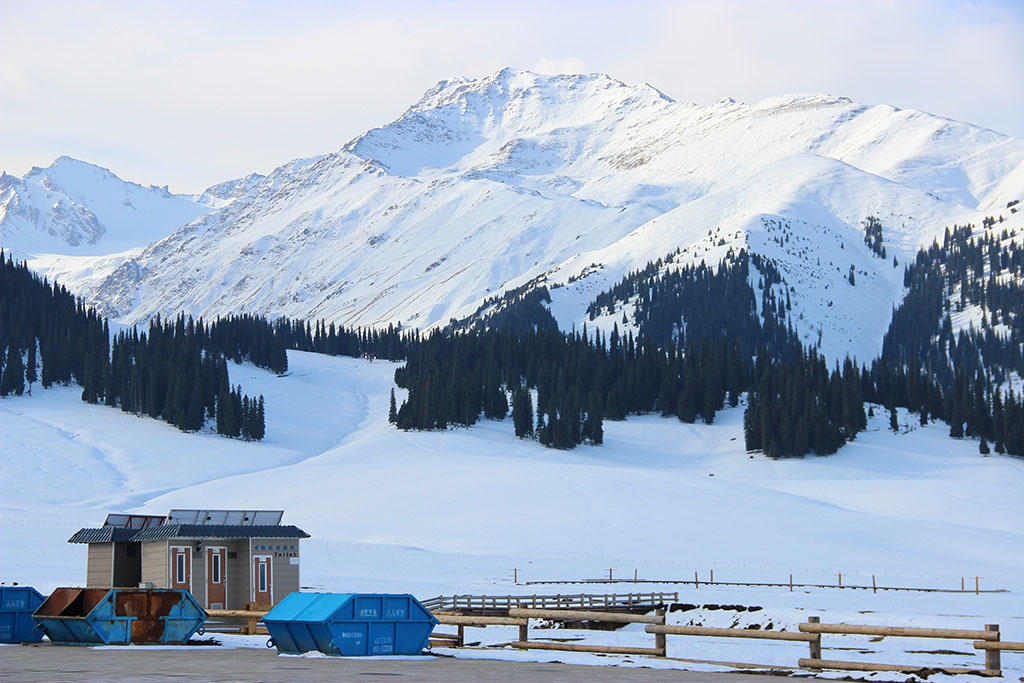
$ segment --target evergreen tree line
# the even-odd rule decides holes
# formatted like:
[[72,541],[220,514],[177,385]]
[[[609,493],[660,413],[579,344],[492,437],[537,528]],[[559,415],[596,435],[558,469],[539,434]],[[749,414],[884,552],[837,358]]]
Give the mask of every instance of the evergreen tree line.
[[[215,345],[201,321],[197,322],[179,315],[173,323],[155,319],[143,333],[134,328],[117,333],[112,342],[107,322],[56,282],[52,286],[28,270],[27,266],[0,253],[0,348],[3,352],[0,374],[0,396],[20,395],[39,380],[45,388],[57,384],[82,386],[82,401],[119,407],[124,411],[164,420],[184,431],[199,431],[209,418],[217,417],[218,433],[250,439],[262,439],[265,431],[263,397],[252,398],[242,395],[239,388],[230,389],[224,356],[208,349]],[[218,410],[226,404],[223,416]]]
[[[799,345],[788,319],[791,304],[789,294],[782,287],[781,273],[769,259],[742,250],[735,254],[731,249],[715,269],[702,262],[698,265],[669,268],[678,255],[678,251],[647,265],[644,269],[629,274],[610,289],[597,296],[587,310],[591,321],[601,314],[613,314],[619,307],[632,309],[632,320],[639,330],[638,335],[661,345],[670,341],[678,345],[685,345],[689,339],[716,341],[723,336],[738,344],[744,356],[752,357],[760,346],[764,346],[785,357],[794,353]],[[757,275],[760,303],[750,281]],[[630,319],[624,311],[623,323]]]
[[487,329],[510,329],[517,332],[533,329],[558,330],[557,322],[546,305],[552,303],[548,287],[540,284],[540,277],[530,282],[495,296],[489,297],[484,301],[474,314],[461,320],[450,319],[448,330],[452,332],[479,331]]
[[282,317],[272,323],[273,333],[284,348],[333,355],[386,359],[396,361],[405,359],[409,345],[419,339],[419,333],[415,331],[405,333],[401,332],[401,325],[390,325],[383,329],[348,328],[319,320],[311,325],[308,321],[292,320]]
[[[882,358],[887,364],[907,367],[916,362],[946,390],[952,388],[958,372],[971,379],[979,375],[986,384],[1003,384],[1012,371],[1024,377],[1024,254],[1024,249],[1013,240],[1014,235],[1004,230],[996,234],[996,219],[986,219],[984,232],[975,238],[973,226],[957,226],[946,230],[942,245],[935,242],[927,249],[921,251],[905,271],[904,282],[908,292],[902,304],[893,314],[892,322],[883,342]],[[981,314],[979,322],[955,332],[951,316],[971,306],[979,307]]]
[[734,407],[747,381],[748,364],[735,345],[700,341],[683,350],[670,341],[663,349],[648,339],[638,344],[631,333],[622,338],[615,326],[609,335],[543,330],[486,330],[471,334],[434,333],[410,346],[406,365],[396,371],[395,382],[408,390],[408,397],[391,416],[399,429],[442,429],[452,426],[470,426],[483,417],[503,420],[511,409],[516,434],[555,448],[570,448],[582,443],[600,444],[603,440],[603,419],[622,420],[628,415],[658,411],[691,423],[699,418],[710,425],[727,400]]

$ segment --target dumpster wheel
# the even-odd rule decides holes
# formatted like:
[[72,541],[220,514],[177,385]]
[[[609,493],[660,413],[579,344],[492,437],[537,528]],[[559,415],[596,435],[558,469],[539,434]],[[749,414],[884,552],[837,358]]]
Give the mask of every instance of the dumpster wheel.
[[276,646],[275,642],[273,638],[269,638],[266,643],[266,646],[268,649],[273,648]]

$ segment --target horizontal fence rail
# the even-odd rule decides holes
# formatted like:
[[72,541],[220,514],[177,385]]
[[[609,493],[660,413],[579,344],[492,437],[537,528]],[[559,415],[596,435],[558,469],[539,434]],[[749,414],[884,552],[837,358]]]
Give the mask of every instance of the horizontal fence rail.
[[660,625],[650,625],[645,628],[646,632],[655,634],[723,637],[770,640],[811,642],[818,640],[820,636],[813,634],[782,631],[773,631],[733,628],[721,628],[690,626]]
[[614,613],[578,610],[556,610],[521,608],[514,608],[509,610],[510,617],[518,617],[548,619],[562,621],[591,621],[627,623],[663,624],[664,616],[652,615],[636,615],[625,613]]
[[422,601],[423,606],[432,612],[457,611],[509,610],[515,608],[548,609],[609,610],[652,609],[678,601],[678,592],[651,592],[647,593],[597,594],[517,595],[494,596],[482,595],[463,595],[441,596]]
[[[464,643],[464,627],[494,625],[519,626],[519,639],[505,645],[518,649],[528,649],[667,657],[666,636],[690,636],[714,638],[740,638],[808,643],[810,656],[797,661],[799,667],[813,670],[830,669],[856,671],[918,672],[924,669],[940,671],[950,674],[1001,676],[1000,652],[1024,652],[1024,642],[1001,641],[998,625],[987,625],[983,630],[821,623],[819,618],[811,617],[795,631],[775,631],[752,629],[673,625],[666,624],[665,608],[658,606],[655,614],[632,614],[591,610],[514,607],[508,609],[507,616],[475,616],[435,614],[442,624],[458,626],[459,634],[433,634],[431,644],[444,647],[461,647]],[[985,664],[976,668],[912,664],[881,663],[824,659],[822,655],[822,636],[826,634],[971,640],[974,648],[985,653]],[[655,647],[622,647],[583,643],[541,642],[529,639],[529,622],[530,618],[570,622],[645,623],[645,632],[655,636]],[[762,664],[734,664],[738,667],[789,668]],[[729,662],[681,659],[730,666]],[[464,596],[475,605],[480,601],[471,599],[485,596]],[[556,596],[562,600],[580,596]],[[487,595],[488,610],[493,603]]]
[[529,586],[583,585],[608,584],[648,584],[693,586],[698,587],[709,586],[767,588],[808,589],[831,589],[850,590],[908,592],[962,594],[984,594],[1007,593],[1008,589],[999,588],[991,589],[977,587],[948,588],[894,586],[878,585],[840,584],[781,582],[728,581],[694,579],[644,579],[627,577],[610,579],[602,578],[564,580],[543,580],[523,581],[520,585]]

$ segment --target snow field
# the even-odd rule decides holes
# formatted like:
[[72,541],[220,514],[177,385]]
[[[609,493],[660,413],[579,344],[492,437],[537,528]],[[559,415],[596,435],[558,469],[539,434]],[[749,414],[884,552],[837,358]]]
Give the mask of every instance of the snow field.
[[[430,433],[396,431],[385,420],[395,364],[289,351],[290,372],[282,378],[248,365],[230,365],[231,382],[267,399],[267,440],[248,444],[207,434],[186,435],[163,423],[80,402],[76,388],[35,389],[33,396],[0,400],[0,538],[17,552],[0,553],[0,581],[32,584],[43,592],[84,581],[85,549],[65,542],[81,526],[99,525],[108,511],[164,513],[171,507],[275,508],[313,536],[303,542],[303,587],[326,591],[411,592],[416,595],[679,591],[683,604],[763,606],[753,614],[703,608],[670,614],[670,622],[719,626],[759,624],[792,630],[810,614],[837,622],[972,628],[999,622],[1006,640],[1024,640],[1021,570],[1024,565],[1019,490],[1024,482],[1024,461],[978,454],[976,441],[949,439],[944,424],[922,426],[902,412],[900,433],[889,432],[887,415],[877,408],[867,431],[833,457],[772,461],[743,451],[741,409],[725,410],[710,427],[647,415],[605,425],[606,445],[559,452],[513,437],[511,422],[486,421],[473,428]],[[880,643],[858,642],[833,657],[972,666],[984,660],[966,644],[886,638]],[[669,637],[670,656],[794,666],[806,646]],[[981,589],[1007,589],[1006,593],[936,593],[679,585],[697,572],[704,583],[711,572],[724,582],[819,583],[869,585],[873,574],[879,586],[959,588],[961,579],[980,576]],[[649,647],[654,638],[631,626],[616,632],[552,632],[556,636]],[[485,656],[660,666],[637,658],[500,651]],[[524,585],[529,581],[564,581],[606,577],[610,567],[616,576],[667,582]],[[493,626],[469,640],[502,641],[507,636]],[[1019,654],[1004,653],[1006,671],[1024,670]],[[845,648],[852,637],[826,636],[825,648]],[[905,654],[919,650],[946,649],[964,654]]]

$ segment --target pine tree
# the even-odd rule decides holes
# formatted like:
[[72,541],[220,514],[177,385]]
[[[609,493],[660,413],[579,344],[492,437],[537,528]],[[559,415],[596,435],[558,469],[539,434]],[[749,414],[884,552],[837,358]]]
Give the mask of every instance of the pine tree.
[[390,392],[389,410],[388,419],[389,423],[394,424],[397,422],[398,418],[395,393],[393,387]]
[[27,393],[31,395],[32,384],[38,380],[37,369],[37,361],[36,357],[37,349],[36,339],[32,338],[29,343],[27,361],[25,365],[25,381],[28,385]]
[[988,443],[984,437],[980,439],[979,450],[980,455],[987,455],[990,453],[990,449]]
[[520,438],[527,438],[533,434],[533,412],[532,399],[529,390],[519,388],[514,391],[513,396],[513,400],[512,413],[515,435]]

